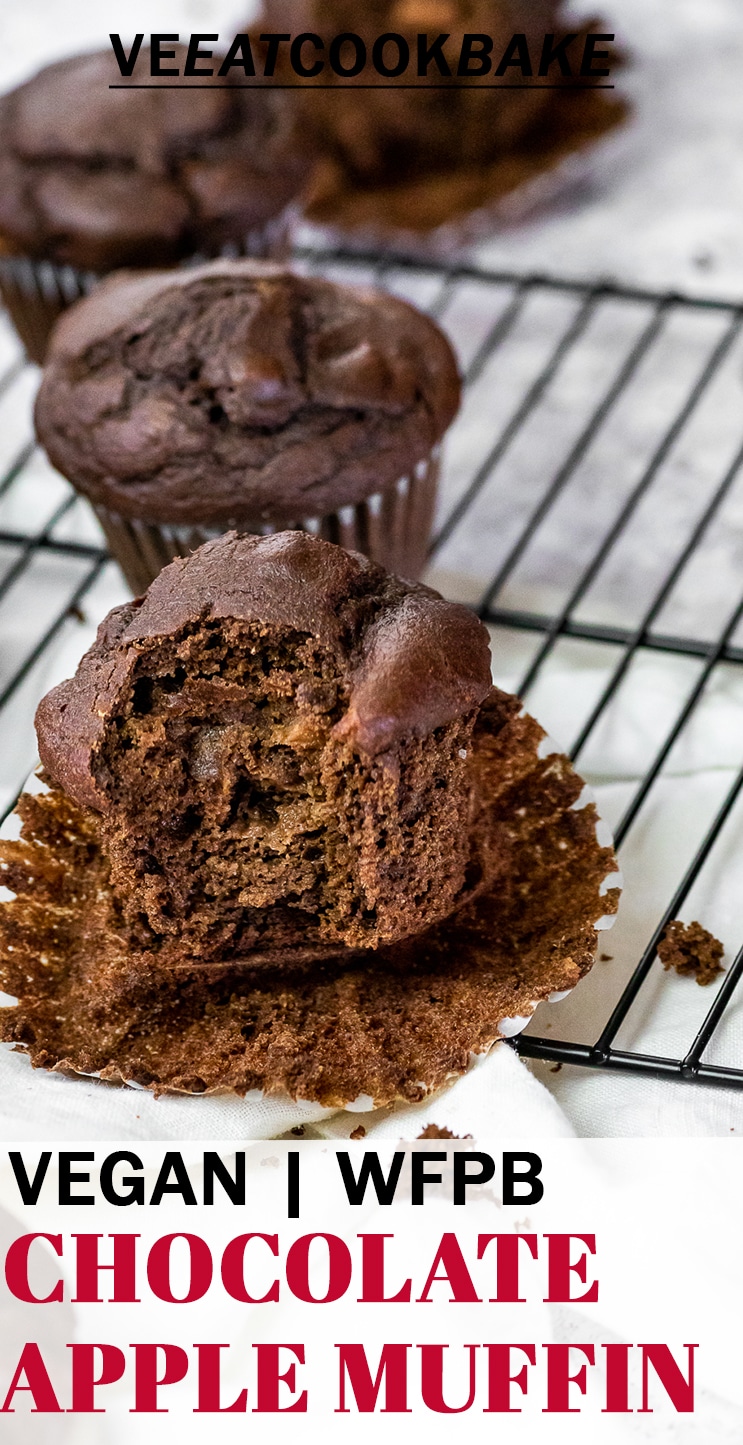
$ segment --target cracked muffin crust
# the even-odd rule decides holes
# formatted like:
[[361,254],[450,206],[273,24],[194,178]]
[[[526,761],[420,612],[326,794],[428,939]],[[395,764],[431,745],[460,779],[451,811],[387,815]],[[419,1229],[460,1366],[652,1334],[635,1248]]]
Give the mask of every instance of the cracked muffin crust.
[[[237,90],[215,76],[189,91],[174,87],[165,76],[154,88],[131,90],[149,72],[148,51],[143,47],[132,77],[122,77],[111,50],[73,57],[51,65],[0,99],[0,235],[12,251],[100,273],[121,265],[164,265],[201,250],[212,252],[281,213],[305,182],[306,158],[289,95],[259,86]],[[182,67],[186,48],[177,47],[175,65]]]
[[449,343],[434,323],[397,297],[297,275],[280,266],[248,261],[217,261],[189,271],[112,278],[67,313],[55,332],[36,407],[37,434],[54,464],[87,496],[124,516],[158,523],[221,526],[291,522],[360,501],[402,476],[428,455],[454,417],[460,399],[457,368]]

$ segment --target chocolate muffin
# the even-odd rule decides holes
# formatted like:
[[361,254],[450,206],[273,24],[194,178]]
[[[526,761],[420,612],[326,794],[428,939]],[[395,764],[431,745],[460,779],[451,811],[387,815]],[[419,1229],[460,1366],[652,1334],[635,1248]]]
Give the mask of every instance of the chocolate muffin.
[[[287,242],[287,207],[304,183],[307,162],[290,93],[260,86],[240,89],[214,74],[188,90],[178,87],[178,77],[149,84],[149,50],[141,50],[132,77],[122,77],[111,49],[53,63],[0,100],[0,289],[32,358],[41,361],[54,317],[90,286],[92,278],[122,266],[167,265],[199,254],[273,254]],[[182,68],[186,50],[177,47],[173,65]]]
[[222,960],[290,943],[374,948],[421,932],[484,884],[470,745],[480,706],[491,688],[487,631],[471,612],[422,586],[400,582],[363,558],[299,532],[265,538],[225,536],[163,570],[143,600],[111,612],[75,676],[45,697],[36,715],[40,755],[49,774],[74,802],[99,814],[101,842],[111,862],[111,880],[135,944],[172,961]]
[[[605,92],[562,88],[567,78],[555,63],[546,77],[538,75],[545,35],[557,42],[573,33],[572,54],[579,64],[583,36],[591,26],[566,14],[565,0],[373,0],[361,7],[353,0],[263,0],[263,20],[254,30],[318,33],[327,48],[334,37],[348,32],[362,37],[369,58],[376,38],[400,36],[409,48],[410,65],[397,76],[380,77],[369,64],[356,76],[337,75],[327,63],[315,79],[307,78],[299,95],[304,120],[320,159],[307,200],[308,217],[321,223],[368,230],[379,239],[388,231],[425,233],[502,202],[615,125],[625,109]],[[492,39],[492,68],[496,67],[515,34],[528,47],[533,73],[525,82],[520,70],[510,69],[497,80],[492,73],[462,79],[457,70],[463,39],[466,34]],[[440,50],[442,69],[433,59],[425,76],[416,74],[417,36],[447,37]],[[399,54],[392,38],[383,54],[392,69]],[[343,62],[350,68],[354,53],[349,46]],[[314,59],[315,52],[308,47],[304,60]]]
[[300,275],[270,263],[217,261],[185,271],[113,276],[67,313],[56,328],[36,405],[37,433],[52,462],[91,502],[134,593],[142,592],[164,564],[229,528],[253,533],[300,527],[370,556],[403,575],[417,576],[424,563],[435,498],[439,441],[459,405],[459,378],[450,345],[436,325],[405,302],[388,295]]
[[[305,104],[305,113],[325,151],[332,153],[359,185],[377,182],[392,173],[400,179],[449,168],[453,163],[464,166],[486,161],[514,147],[549,103],[549,93],[538,80],[529,89],[492,91],[477,87],[472,80],[467,88],[454,84],[447,86],[434,61],[425,77],[419,77],[414,70],[386,78],[365,70],[358,78],[365,88],[353,87],[353,77],[339,76],[327,66],[317,78],[334,90],[313,92]],[[515,32],[520,32],[538,59],[545,33],[556,31],[563,0],[419,0],[371,0],[361,11],[356,0],[299,0],[264,0],[265,20],[295,33],[314,30],[328,43],[337,35],[354,32],[364,40],[369,55],[377,37],[386,34],[404,37],[415,59],[418,34],[448,37],[441,51],[456,79],[457,62],[465,33],[492,37],[495,64]],[[390,43],[387,63],[395,63],[398,48]]]
[[263,1089],[340,1107],[364,1094],[370,1105],[417,1099],[447,1083],[554,991],[572,988],[592,964],[598,933],[617,908],[613,853],[598,837],[596,812],[569,760],[543,748],[544,732],[515,699],[490,686],[486,632],[468,611],[319,540],[295,533],[263,539],[224,537],[164,571],[143,601],[111,613],[74,679],[51,692],[38,711],[39,742],[50,788],[20,801],[21,838],[0,842],[0,880],[13,896],[0,906],[0,987],[17,997],[16,1007],[0,1010],[0,1037],[28,1051],[34,1065],[186,1092]]

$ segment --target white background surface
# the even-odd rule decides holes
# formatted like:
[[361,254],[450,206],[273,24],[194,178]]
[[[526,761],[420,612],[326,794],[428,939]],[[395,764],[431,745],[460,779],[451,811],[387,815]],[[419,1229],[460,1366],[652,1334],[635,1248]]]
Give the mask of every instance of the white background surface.
[[[101,1202],[95,1183],[101,1159],[72,1166],[90,1174],[96,1208],[58,1207],[53,1160],[38,1206],[23,1208],[7,1160],[0,1156],[0,1250],[25,1231],[62,1233],[64,1272],[73,1281],[73,1233],[137,1233],[141,1304],[19,1305],[0,1288],[0,1401],[4,1398],[22,1340],[38,1338],[63,1404],[69,1400],[69,1339],[117,1344],[130,1361],[133,1341],[167,1341],[190,1350],[195,1340],[230,1344],[223,1357],[224,1400],[232,1401],[246,1384],[253,1406],[253,1341],[296,1341],[306,1344],[307,1362],[299,1377],[309,1392],[306,1416],[194,1416],[193,1377],[159,1392],[168,1416],[131,1416],[132,1375],[97,1392],[108,1412],[95,1417],[29,1416],[16,1396],[17,1415],[2,1417],[3,1442],[127,1445],[130,1440],[234,1443],[249,1438],[259,1445],[292,1445],[297,1439],[328,1442],[408,1441],[417,1431],[433,1442],[507,1440],[515,1445],[626,1445],[738,1445],[743,1417],[743,1383],[739,1366],[739,1303],[743,1279],[743,1243],[726,1202],[740,1197],[743,1156],[713,1140],[699,1142],[693,1171],[675,1141],[620,1140],[541,1143],[543,1199],[538,1205],[501,1206],[499,1166],[492,1184],[470,1191],[467,1208],[452,1206],[450,1188],[430,1187],[421,1208],[406,1204],[407,1164],[395,1205],[381,1208],[369,1190],[362,1207],[348,1208],[331,1152],[311,1144],[301,1151],[301,1220],[286,1220],[284,1145],[247,1147],[247,1207],[232,1207],[217,1188],[214,1207],[194,1209],[167,1195],[159,1207],[123,1209]],[[301,1303],[280,1283],[279,1302],[253,1307],[236,1303],[221,1288],[218,1264],[226,1242],[247,1230],[279,1235],[276,1270],[258,1242],[247,1248],[247,1282],[257,1296],[283,1275],[282,1263],[294,1238],[315,1232],[334,1233],[345,1239],[358,1269],[358,1233],[386,1233],[390,1293],[408,1276],[420,1294],[443,1232],[455,1232],[479,1293],[491,1295],[492,1258],[475,1265],[477,1234],[536,1233],[540,1258],[532,1263],[521,1245],[523,1304],[450,1303],[447,1283],[431,1286],[432,1304],[357,1305],[357,1273],[347,1296],[326,1306]],[[446,1342],[447,1400],[453,1405],[467,1399],[465,1344],[498,1341],[536,1342],[538,1363],[532,1377],[523,1412],[506,1418],[482,1413],[483,1398],[463,1416],[439,1416],[422,1408],[411,1365],[411,1415],[338,1415],[335,1345],[363,1340],[373,1369],[383,1341]],[[590,1388],[579,1414],[544,1415],[544,1342],[593,1343],[600,1363],[603,1343],[667,1343],[682,1366],[686,1365],[685,1343],[697,1343],[695,1413],[678,1415],[651,1377],[651,1414],[603,1415],[602,1366],[588,1371]],[[213,1287],[203,1299],[187,1305],[164,1304],[149,1291],[142,1262],[156,1238],[183,1230],[206,1237],[217,1265]],[[597,1253],[588,1263],[588,1282],[599,1280],[597,1303],[545,1304],[544,1236],[547,1232],[594,1233]],[[150,1195],[163,1152],[147,1144],[140,1151]],[[476,1141],[500,1163],[501,1150],[524,1147],[507,1136]],[[201,1198],[199,1147],[183,1150],[197,1199]],[[59,1277],[59,1260],[48,1252],[48,1274],[35,1276],[35,1288],[45,1294]],[[173,1248],[174,1290],[182,1294],[185,1250],[180,1240]],[[311,1289],[321,1296],[327,1276],[319,1242]],[[712,1207],[730,1228],[700,1228]],[[631,1402],[637,1412],[639,1388],[636,1366],[631,1371]],[[32,1145],[22,1152],[31,1174],[39,1153]],[[394,1145],[379,1151],[386,1175]],[[111,1245],[104,1237],[99,1258],[109,1261]],[[115,1171],[119,1189],[129,1170],[120,1164]],[[448,1173],[447,1166],[431,1162],[426,1171]],[[102,1276],[101,1293],[107,1299],[111,1276]],[[32,1246],[37,1269],[44,1246]],[[229,1145],[220,1150],[232,1168]],[[574,1295],[584,1288],[574,1275]]]

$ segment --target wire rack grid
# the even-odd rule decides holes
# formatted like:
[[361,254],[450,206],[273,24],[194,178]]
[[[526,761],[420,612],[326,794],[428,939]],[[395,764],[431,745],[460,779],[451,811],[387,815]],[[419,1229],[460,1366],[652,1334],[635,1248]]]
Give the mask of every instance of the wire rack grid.
[[[531,1059],[743,1088],[743,1062],[726,1054],[727,1031],[743,966],[738,904],[743,828],[743,308],[731,303],[542,275],[507,274],[470,267],[305,247],[295,259],[305,269],[385,287],[415,302],[440,321],[456,346],[465,382],[463,409],[449,436],[428,581],[474,608],[492,631],[496,681],[523,697],[591,784],[618,848],[628,887],[611,947],[559,1013],[545,1005],[513,1046]],[[52,469],[33,441],[29,411],[38,380],[0,316],[0,818],[8,816],[34,760],[33,709],[49,685],[70,673],[102,615],[127,594],[88,509]],[[729,964],[720,983],[700,995],[692,1038],[672,1020],[675,991],[694,985],[662,973],[656,947],[669,920],[698,914],[724,941]]]

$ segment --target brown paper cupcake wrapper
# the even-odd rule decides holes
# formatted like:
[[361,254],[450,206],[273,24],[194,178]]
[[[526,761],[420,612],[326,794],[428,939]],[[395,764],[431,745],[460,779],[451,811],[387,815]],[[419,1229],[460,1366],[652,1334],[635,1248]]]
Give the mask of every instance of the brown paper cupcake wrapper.
[[618,906],[620,880],[606,828],[568,758],[553,751],[540,726],[511,699],[503,698],[503,725],[488,738],[496,787],[488,791],[497,814],[503,863],[496,885],[446,920],[414,939],[348,960],[339,955],[311,970],[263,974],[233,965],[188,972],[142,968],[147,956],[130,954],[107,884],[107,869],[98,845],[95,816],[76,807],[59,790],[24,796],[19,807],[24,835],[18,840],[17,815],[0,846],[0,883],[8,889],[0,909],[0,987],[19,1002],[0,1010],[0,1038],[28,1052],[33,1066],[174,1093],[243,1095],[254,1090],[338,1108],[370,1109],[401,1100],[418,1102],[469,1070],[474,1059],[525,1022],[539,1002],[572,989],[594,963],[599,930],[609,927]]
[[351,550],[361,552],[395,574],[416,580],[424,568],[434,515],[441,451],[437,448],[397,482],[359,503],[347,506],[320,517],[307,517],[287,522],[232,523],[215,529],[205,526],[170,526],[126,518],[97,503],[92,505],[111,550],[135,596],[141,595],[164,567],[178,557],[183,557],[229,530],[267,535],[286,530],[303,530]]
[[[51,332],[59,316],[76,301],[90,292],[101,278],[96,274],[45,260],[35,260],[21,255],[0,255],[0,294],[30,361],[43,365]],[[293,227],[296,220],[296,208],[291,206],[279,216],[250,230],[239,241],[229,242],[210,255],[232,259],[245,256],[283,260],[289,254]],[[202,252],[180,264],[191,265],[210,259],[209,254]]]

